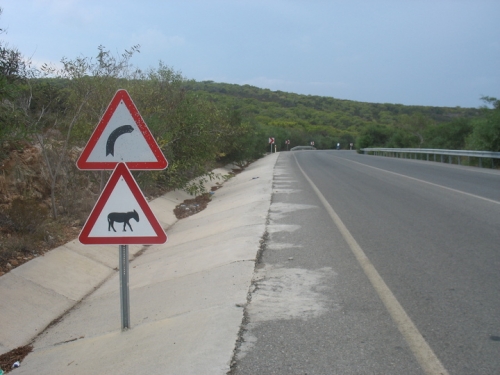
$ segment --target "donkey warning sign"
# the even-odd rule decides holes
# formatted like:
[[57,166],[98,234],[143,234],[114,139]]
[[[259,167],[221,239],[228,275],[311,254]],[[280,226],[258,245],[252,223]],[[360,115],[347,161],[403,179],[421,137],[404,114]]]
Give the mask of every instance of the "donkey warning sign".
[[115,169],[79,235],[79,239],[82,244],[116,244],[121,245],[128,244],[161,244],[166,242],[167,236],[149,206],[145,198],[125,163],[119,163]]

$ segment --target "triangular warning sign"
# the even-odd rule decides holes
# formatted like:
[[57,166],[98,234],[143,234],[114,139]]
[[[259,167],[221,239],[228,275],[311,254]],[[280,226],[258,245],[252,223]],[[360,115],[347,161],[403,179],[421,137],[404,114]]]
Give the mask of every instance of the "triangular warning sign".
[[150,208],[145,198],[127,166],[123,163],[119,163],[112,174],[78,237],[82,244],[116,244],[120,245],[139,244],[161,244],[166,242],[167,236]]
[[118,90],[114,96],[77,162],[78,168],[82,170],[112,170],[120,162],[125,162],[130,170],[158,170],[165,169],[168,163],[134,103],[126,90]]

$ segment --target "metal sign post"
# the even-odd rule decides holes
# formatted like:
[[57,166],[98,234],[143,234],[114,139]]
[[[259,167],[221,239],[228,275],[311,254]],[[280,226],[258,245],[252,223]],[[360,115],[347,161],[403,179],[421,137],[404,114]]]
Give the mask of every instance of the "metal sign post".
[[120,296],[121,318],[122,330],[130,329],[130,309],[129,286],[129,250],[128,245],[119,245],[119,270],[120,278],[119,276],[120,286]]

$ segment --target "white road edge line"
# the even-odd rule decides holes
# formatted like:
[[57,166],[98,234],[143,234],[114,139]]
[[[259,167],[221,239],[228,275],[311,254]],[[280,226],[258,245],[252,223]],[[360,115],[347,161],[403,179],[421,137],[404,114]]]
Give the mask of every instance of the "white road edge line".
[[391,174],[406,178],[412,180],[427,184],[447,190],[466,195],[472,197],[487,201],[488,202],[496,204],[500,204],[500,201],[498,201],[483,197],[473,194],[462,191],[437,184],[423,180],[412,177],[398,173],[379,168],[348,159],[342,158],[342,160],[346,160],[353,163],[370,168],[381,171]]
[[337,227],[346,241],[361,267],[384,304],[410,348],[424,372],[428,375],[447,375],[449,374],[405,311],[391,291],[357,242],[342,221],[316,186],[303,170],[294,155],[294,158],[298,167],[315,192]]

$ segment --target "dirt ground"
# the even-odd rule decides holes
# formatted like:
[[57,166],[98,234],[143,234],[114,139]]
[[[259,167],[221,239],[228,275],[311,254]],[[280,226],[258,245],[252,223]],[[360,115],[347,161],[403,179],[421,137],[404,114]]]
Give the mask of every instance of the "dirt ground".
[[30,345],[25,345],[27,346],[19,347],[7,353],[0,355],[0,367],[6,374],[16,367],[19,367],[20,363],[32,350],[34,348]]

